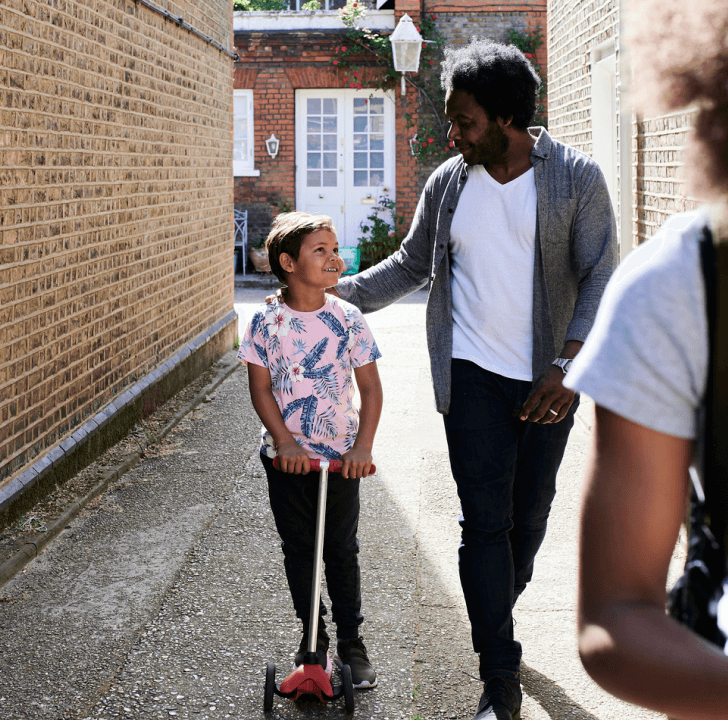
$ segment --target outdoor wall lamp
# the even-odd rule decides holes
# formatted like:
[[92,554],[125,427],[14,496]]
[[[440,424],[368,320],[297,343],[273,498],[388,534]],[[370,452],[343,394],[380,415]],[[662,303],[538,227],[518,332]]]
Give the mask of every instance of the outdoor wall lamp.
[[401,82],[401,94],[405,96],[405,72],[417,72],[419,68],[420,55],[422,47],[423,38],[408,15],[404,14],[399,21],[395,30],[389,38],[392,46],[393,63],[395,70],[402,73]]
[[270,137],[265,142],[267,151],[271,158],[275,158],[278,153],[280,142],[272,133]]

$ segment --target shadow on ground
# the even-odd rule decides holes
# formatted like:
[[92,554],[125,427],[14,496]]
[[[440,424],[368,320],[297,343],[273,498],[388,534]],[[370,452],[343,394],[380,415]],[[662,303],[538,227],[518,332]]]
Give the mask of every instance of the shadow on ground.
[[537,701],[552,720],[562,720],[566,717],[576,720],[599,720],[599,718],[586,710],[567,695],[560,686],[551,679],[522,663],[521,668],[521,681],[524,692]]

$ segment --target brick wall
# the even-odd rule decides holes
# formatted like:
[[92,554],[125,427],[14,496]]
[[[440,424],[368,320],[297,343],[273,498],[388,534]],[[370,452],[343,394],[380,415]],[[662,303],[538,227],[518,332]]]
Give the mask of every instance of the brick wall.
[[590,155],[592,149],[591,100],[591,50],[610,38],[614,37],[618,27],[618,17],[617,4],[611,0],[573,0],[557,2],[552,0],[549,4],[548,23],[548,45],[549,59],[548,82],[549,104],[549,131],[553,137]]
[[651,237],[672,214],[697,208],[698,202],[688,196],[684,172],[684,153],[693,116],[692,113],[678,113],[654,118],[638,119],[633,137],[634,232],[637,245]]
[[[336,46],[342,43],[346,31],[297,32],[249,31],[236,33],[236,50],[240,56],[234,75],[235,88],[254,89],[255,123],[255,165],[260,177],[239,177],[235,179],[235,206],[249,211],[249,240],[253,241],[266,234],[281,198],[295,207],[295,119],[294,94],[296,89],[348,87],[342,73],[332,65]],[[450,45],[464,44],[473,35],[504,41],[509,30],[530,31],[540,27],[545,36],[546,0],[528,0],[524,2],[484,5],[473,0],[458,0],[454,2],[429,2],[423,11],[436,16],[436,24]],[[396,86],[394,90],[396,110],[396,197],[398,214],[404,215],[408,228],[424,184],[434,167],[420,165],[411,154],[409,140],[416,130],[407,127],[406,113],[416,121],[419,109],[415,90],[409,85],[404,99]],[[355,63],[365,67],[362,87],[376,87],[381,73],[373,56],[362,55]],[[397,21],[406,11],[415,23],[419,22],[421,5],[413,0],[398,0],[395,17]],[[264,151],[265,141],[272,129],[281,141],[281,151],[276,159],[271,160]],[[537,55],[537,62],[546,70],[546,44]],[[439,74],[439,67],[430,71]]]
[[[148,373],[232,310],[232,61],[227,55],[134,0],[4,0],[0,7],[0,174],[0,485],[10,480],[141,377]],[[226,47],[231,47],[232,0],[154,0]]]
[[[466,13],[443,9],[438,2],[432,11],[437,15],[437,27],[447,40],[448,44],[457,45],[465,44],[473,37],[487,38],[499,42],[505,42],[509,31],[514,29],[520,32],[530,32],[540,27],[545,39],[546,31],[546,4],[544,0],[540,2],[535,2],[526,8],[520,5],[520,10],[504,4],[499,5],[490,10],[485,9],[481,3],[471,11]],[[545,41],[541,53],[545,63]]]
[[[571,0],[567,2],[551,0],[549,4],[549,130],[554,137],[588,154],[593,152],[591,107],[592,103],[592,80],[591,51],[610,38],[614,38],[617,58],[617,82],[621,81],[619,74],[620,39],[619,34],[619,4],[609,0]],[[691,118],[690,114],[675,114],[669,116],[633,121],[629,137],[618,137],[618,143],[627,145],[632,151],[618,157],[618,161],[630,162],[632,179],[630,188],[619,185],[617,202],[618,226],[632,228],[632,237],[621,239],[624,254],[632,247],[650,237],[672,213],[695,208],[696,202],[688,197],[683,175],[684,149]],[[617,95],[617,112],[613,121],[618,128],[621,96]],[[628,220],[624,225],[620,221],[622,216]]]
[[[235,206],[249,211],[249,241],[254,241],[268,233],[271,218],[278,212],[278,204],[282,199],[295,207],[295,91],[299,89],[349,87],[343,71],[332,64],[338,46],[345,42],[345,31],[273,32],[252,31],[236,33],[235,42],[240,59],[235,65],[234,88],[254,89],[255,167],[261,172],[259,177],[235,177]],[[404,114],[414,101],[412,90],[403,101],[396,89],[396,115],[397,211],[411,221],[421,187],[417,179],[416,161],[411,154],[408,140],[413,132],[405,130]],[[377,60],[369,53],[351,59],[351,64],[363,67],[359,80],[363,88],[376,88],[381,74]],[[265,141],[273,131],[281,141],[279,154],[274,160],[265,153]]]

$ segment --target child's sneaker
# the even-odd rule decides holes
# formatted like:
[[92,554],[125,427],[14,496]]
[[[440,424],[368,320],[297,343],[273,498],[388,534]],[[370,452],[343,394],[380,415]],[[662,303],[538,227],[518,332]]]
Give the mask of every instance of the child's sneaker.
[[338,640],[337,647],[336,657],[343,665],[349,665],[351,670],[353,686],[360,689],[367,688],[374,688],[377,684],[377,679],[376,674],[369,661],[366,648],[361,637],[357,638]]
[[[332,673],[332,663],[328,651],[330,640],[325,628],[319,626],[317,636],[316,653],[319,663],[330,677]],[[306,625],[299,648],[294,660],[294,669],[303,663],[308,650],[309,631]]]

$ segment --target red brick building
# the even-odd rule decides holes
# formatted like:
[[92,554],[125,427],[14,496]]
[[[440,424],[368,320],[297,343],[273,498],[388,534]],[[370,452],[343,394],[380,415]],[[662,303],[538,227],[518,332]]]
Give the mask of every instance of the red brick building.
[[[434,165],[420,163],[411,152],[410,141],[417,131],[421,102],[416,88],[409,85],[403,97],[399,87],[384,91],[379,89],[384,72],[383,60],[366,51],[348,62],[362,69],[355,79],[336,62],[346,41],[346,31],[335,9],[342,0],[327,0],[333,9],[320,11],[236,12],[234,18],[235,49],[239,56],[234,72],[235,114],[235,207],[249,210],[249,244],[265,236],[276,211],[287,208],[329,214],[335,219],[341,245],[355,246],[362,234],[358,225],[369,215],[378,197],[385,196],[395,200],[408,228],[421,190]],[[468,0],[434,1],[390,0],[378,9],[371,7],[360,25],[388,35],[405,12],[418,25],[423,17],[434,19],[435,28],[448,44],[464,44],[474,35],[504,42],[510,29],[528,33],[540,28],[545,38],[546,0],[490,4]],[[280,142],[277,156],[270,157],[265,142],[273,135]],[[545,45],[535,59],[546,73]],[[429,63],[420,72],[439,73],[439,62],[430,68]]]

